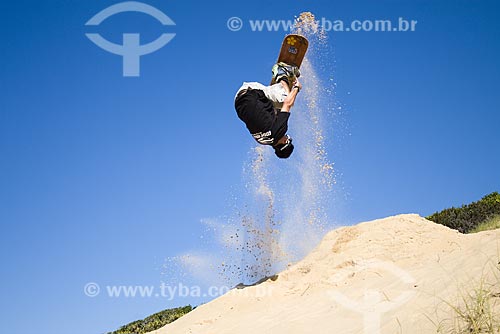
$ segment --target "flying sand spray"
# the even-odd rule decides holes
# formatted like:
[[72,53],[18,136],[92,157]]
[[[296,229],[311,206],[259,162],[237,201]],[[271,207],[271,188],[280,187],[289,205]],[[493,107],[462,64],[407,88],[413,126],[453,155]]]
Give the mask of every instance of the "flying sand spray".
[[194,252],[169,260],[167,272],[172,272],[172,263],[177,262],[183,271],[194,278],[212,284],[226,284],[233,286],[241,282],[246,284],[254,282],[283,270],[289,264],[298,260],[311,250],[330,227],[325,207],[329,202],[335,183],[333,164],[327,157],[326,141],[330,138],[328,131],[328,121],[333,115],[333,81],[328,78],[321,80],[314,68],[314,61],[321,60],[315,54],[325,54],[326,36],[311,13],[303,13],[297,18],[293,33],[304,35],[310,41],[308,53],[301,68],[303,88],[292,112],[289,129],[294,138],[296,149],[292,157],[286,161],[277,159],[269,148],[259,145],[250,150],[249,161],[243,166],[244,191],[238,196],[237,211],[228,219],[208,219],[203,221],[212,237],[203,239],[215,240],[215,248],[218,252],[211,251],[206,253]]

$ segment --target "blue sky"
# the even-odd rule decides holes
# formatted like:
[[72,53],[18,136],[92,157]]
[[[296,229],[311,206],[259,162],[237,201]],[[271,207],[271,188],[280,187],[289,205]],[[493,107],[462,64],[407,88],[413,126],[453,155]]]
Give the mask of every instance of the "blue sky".
[[[291,19],[304,10],[332,20],[418,19],[416,32],[361,32],[328,33],[333,67],[321,76],[336,78],[336,100],[345,110],[329,156],[335,163],[342,194],[341,212],[334,218],[346,225],[400,213],[429,214],[443,208],[472,201],[498,189],[500,97],[497,91],[500,83],[498,2],[492,1],[302,1],[207,2],[147,0],[174,20],[177,26],[165,27],[146,15],[127,12],[108,19],[100,27],[85,27],[87,20],[115,1],[20,1],[0,3],[2,38],[0,93],[0,189],[2,328],[7,333],[101,333],[165,308],[186,304],[181,300],[88,298],[82,290],[87,281],[105,284],[158,284],[163,259],[196,247],[203,230],[199,219],[219,216],[228,211],[230,193],[241,183],[241,169],[253,142],[233,111],[233,95],[243,80],[266,82],[285,32],[252,32],[247,24],[250,19]],[[121,74],[121,57],[102,51],[85,37],[86,32],[97,32],[118,44],[123,32],[138,32],[147,43],[157,38],[161,32],[174,32],[177,36],[160,51],[141,58],[141,77],[125,79]],[[235,15],[245,22],[242,31],[230,32],[225,22]]]

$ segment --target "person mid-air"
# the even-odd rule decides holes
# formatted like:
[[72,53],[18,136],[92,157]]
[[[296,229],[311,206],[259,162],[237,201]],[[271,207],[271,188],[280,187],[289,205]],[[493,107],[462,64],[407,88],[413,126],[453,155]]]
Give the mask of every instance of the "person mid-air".
[[235,99],[235,108],[238,116],[245,124],[250,133],[259,144],[273,146],[276,155],[280,158],[289,158],[294,149],[292,142],[292,138],[287,134],[288,128],[288,120],[290,116],[290,111],[294,104],[297,96],[302,87],[298,79],[300,75],[299,69],[295,66],[291,66],[281,62],[274,65],[272,70],[273,74],[272,85],[266,86],[257,82],[244,82],[237,92]]

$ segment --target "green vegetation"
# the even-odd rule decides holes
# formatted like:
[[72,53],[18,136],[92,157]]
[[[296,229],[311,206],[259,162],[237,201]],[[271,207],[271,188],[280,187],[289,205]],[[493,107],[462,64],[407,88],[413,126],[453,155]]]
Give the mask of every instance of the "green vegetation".
[[477,227],[470,231],[470,233],[474,233],[483,231],[496,229],[500,228],[500,215],[495,215],[490,219],[478,225]]
[[425,218],[438,223],[457,230],[463,233],[469,233],[475,231],[481,224],[483,229],[489,226],[492,228],[498,228],[498,219],[495,226],[495,217],[500,215],[500,195],[497,191],[485,196],[480,200],[467,205],[462,205],[462,207],[458,208],[453,207],[433,214]]
[[160,328],[176,320],[185,314],[193,310],[193,306],[189,305],[188,306],[170,309],[165,310],[152,315],[142,320],[138,320],[121,327],[121,328],[116,331],[107,334],[142,334],[147,333]]
[[462,306],[451,306],[455,314],[453,325],[449,333],[473,333],[471,334],[480,333],[500,333],[500,326],[498,322],[499,315],[495,313],[495,304],[497,303],[497,299],[490,289],[482,284],[471,292],[464,293],[461,297],[462,299]]
[[453,315],[452,319],[441,320],[438,325],[433,321],[437,328],[437,333],[456,334],[478,334],[482,333],[491,334],[496,334],[500,333],[500,262],[497,261],[493,274],[493,280],[488,280],[484,275],[474,289],[470,290],[464,290],[460,295],[459,299],[456,303],[444,302],[451,308]]

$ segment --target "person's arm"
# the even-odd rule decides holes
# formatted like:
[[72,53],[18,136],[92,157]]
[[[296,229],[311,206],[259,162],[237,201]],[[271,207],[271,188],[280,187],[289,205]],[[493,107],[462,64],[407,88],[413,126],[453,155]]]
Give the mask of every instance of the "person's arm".
[[302,86],[298,79],[297,78],[292,89],[290,90],[287,84],[283,81],[281,81],[281,82],[283,86],[287,90],[288,94],[283,103],[283,107],[281,108],[281,112],[290,112],[290,110],[293,106],[297,95]]

